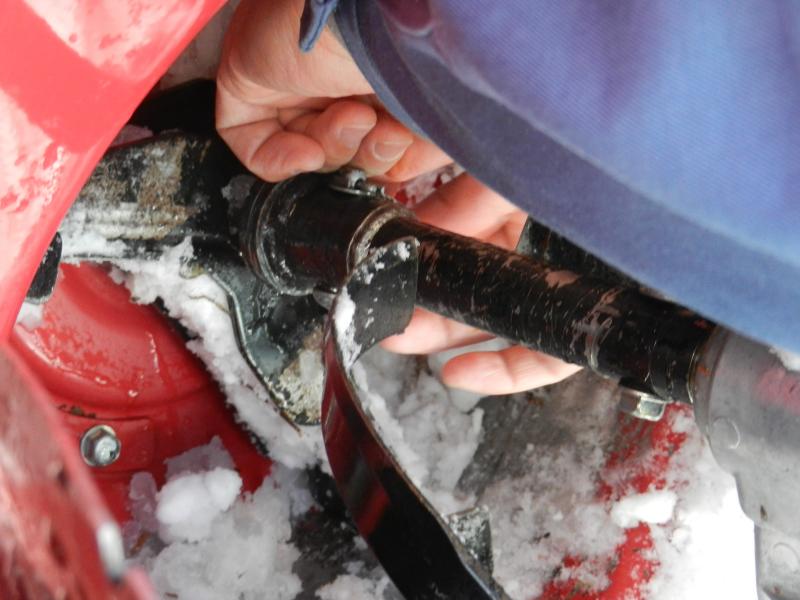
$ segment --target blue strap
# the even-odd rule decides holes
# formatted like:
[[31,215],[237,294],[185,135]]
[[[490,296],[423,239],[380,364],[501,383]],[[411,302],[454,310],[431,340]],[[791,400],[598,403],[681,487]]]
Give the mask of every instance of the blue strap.
[[302,52],[308,52],[313,48],[320,36],[326,24],[328,19],[338,4],[338,0],[306,0],[301,19],[299,45]]

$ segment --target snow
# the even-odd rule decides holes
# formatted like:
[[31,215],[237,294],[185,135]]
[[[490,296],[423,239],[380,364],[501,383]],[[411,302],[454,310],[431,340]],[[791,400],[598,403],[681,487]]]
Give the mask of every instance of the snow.
[[348,294],[347,289],[343,289],[337,298],[334,308],[334,321],[335,327],[339,335],[339,340],[342,353],[343,366],[348,369],[353,365],[361,353],[361,347],[355,340],[355,326],[354,319],[356,308],[355,304]]
[[158,494],[157,501],[156,517],[161,526],[160,536],[165,542],[178,541],[199,541],[207,538],[210,534],[211,525],[215,518],[232,506],[241,489],[242,481],[236,470],[217,468],[207,472],[180,476],[169,481]]
[[353,368],[353,378],[360,390],[363,405],[375,423],[382,438],[389,446],[411,479],[440,513],[446,515],[472,507],[474,500],[472,496],[456,490],[457,482],[474,455],[481,438],[483,411],[479,409],[464,411],[458,404],[459,393],[444,386],[432,373],[429,365],[411,358],[401,358],[377,348],[367,353]]
[[316,595],[321,600],[373,600],[381,597],[388,584],[388,578],[382,578],[379,582],[361,578],[353,575],[341,575],[333,582],[319,589]]
[[35,329],[43,322],[43,304],[36,304],[24,301],[16,318],[16,323],[30,331]]
[[272,480],[266,480],[254,494],[245,496],[211,522],[209,534],[198,542],[183,541],[172,543],[159,552],[149,565],[151,579],[162,597],[177,597],[195,600],[252,600],[264,598],[287,600],[294,599],[301,589],[301,582],[290,570],[299,553],[289,542],[291,505],[287,495],[276,488]]
[[135,520],[124,529],[128,549],[142,546],[141,539],[150,539],[141,549],[132,551],[134,561],[147,569],[161,598],[177,597],[203,600],[247,600],[259,598],[293,599],[301,589],[301,582],[290,570],[299,553],[290,541],[290,515],[305,512],[312,505],[302,479],[297,473],[280,467],[253,493],[240,496],[241,478],[232,468],[233,461],[217,437],[211,442],[167,461],[167,482],[159,492],[151,475],[142,473],[135,475],[129,494],[130,505]]
[[671,461],[672,465],[667,475],[667,487],[676,491],[677,497],[673,519],[663,525],[650,528],[654,543],[653,556],[661,563],[645,588],[645,597],[655,600],[724,598],[734,600],[756,600],[756,572],[755,571],[753,523],[744,515],[739,504],[734,478],[722,470],[715,462],[708,444],[698,431],[689,410],[675,415],[672,422],[673,430],[687,433],[687,438]]
[[237,417],[253,433],[263,440],[269,440],[270,457],[290,468],[301,468],[317,464],[324,456],[320,429],[316,427],[293,427],[282,418],[268,397],[267,393],[239,352],[224,292],[210,276],[184,274],[185,266],[194,252],[189,239],[172,248],[168,248],[158,260],[149,261],[117,259],[114,263],[118,268],[113,275],[130,289],[135,300],[144,303],[151,303],[160,297],[172,317],[179,321],[197,336],[186,345],[203,360],[226,394],[228,402],[235,408]]
[[[524,427],[533,429],[534,435],[526,436],[528,442],[508,464],[508,474],[496,477],[482,495],[481,501],[490,511],[495,570],[494,575],[513,599],[525,599],[538,596],[556,572],[558,579],[573,579],[589,590],[601,590],[608,585],[607,571],[616,554],[616,549],[624,538],[624,531],[610,519],[610,505],[597,494],[597,480],[607,460],[605,449],[613,443],[616,430],[615,409],[607,386],[583,384],[585,377],[562,385],[562,389],[524,421]],[[563,563],[566,556],[587,558],[569,569]]]
[[659,490],[638,494],[632,494],[622,499],[615,504],[611,513],[611,519],[621,528],[633,528],[641,523],[658,524],[664,524],[672,518],[677,500],[676,492],[669,490]]

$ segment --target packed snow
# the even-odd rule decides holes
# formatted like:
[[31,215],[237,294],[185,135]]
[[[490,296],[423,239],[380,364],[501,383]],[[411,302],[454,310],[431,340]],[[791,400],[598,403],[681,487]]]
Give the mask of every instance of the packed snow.
[[373,600],[376,598],[381,598],[388,585],[388,579],[384,578],[377,581],[365,579],[352,575],[342,575],[333,582],[319,589],[316,596],[321,600]]
[[240,493],[242,484],[241,478],[235,470],[229,469],[217,468],[203,473],[189,474],[170,480],[159,492],[157,498],[158,502],[156,516],[161,526],[160,536],[165,542],[180,541],[196,542],[209,537],[212,523],[216,517],[230,508]]
[[193,600],[253,600],[264,598],[287,600],[295,598],[301,589],[301,582],[291,569],[300,552],[288,541],[291,535],[290,515],[307,511],[312,502],[302,483],[302,477],[293,471],[280,467],[253,493],[240,495],[241,479],[232,467],[234,462],[217,437],[207,445],[194,449],[167,461],[167,483],[158,492],[153,477],[146,473],[137,474],[132,481],[129,498],[134,521],[127,524],[124,530],[126,543],[133,561],[147,569],[158,592],[164,598],[189,598]]
[[612,520],[619,526],[625,528],[634,527],[640,523],[659,524],[664,524],[672,518],[677,500],[677,494],[670,490],[661,490],[629,495],[617,502],[614,506],[611,513]]

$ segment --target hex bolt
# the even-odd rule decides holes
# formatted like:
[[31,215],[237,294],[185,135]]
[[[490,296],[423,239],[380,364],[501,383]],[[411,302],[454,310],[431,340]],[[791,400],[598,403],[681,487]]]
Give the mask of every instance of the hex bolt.
[[649,421],[659,421],[664,415],[668,402],[656,396],[637,390],[621,386],[620,397],[618,408],[623,412],[636,418]]
[[121,450],[121,442],[117,436],[113,428],[107,425],[96,425],[85,431],[80,440],[80,449],[83,460],[90,466],[95,467],[105,467],[111,465],[119,458]]

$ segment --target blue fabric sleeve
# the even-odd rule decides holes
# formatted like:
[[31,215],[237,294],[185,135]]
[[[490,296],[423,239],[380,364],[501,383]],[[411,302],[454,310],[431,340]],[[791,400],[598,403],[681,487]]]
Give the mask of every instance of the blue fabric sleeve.
[[800,321],[794,316],[800,302],[800,8],[794,1],[740,0],[505,0],[495,3],[476,0],[341,0],[336,24],[351,53],[391,112],[415,129],[426,134],[470,172],[553,229],[652,288],[752,338],[800,352]]

